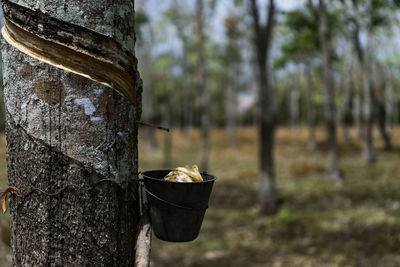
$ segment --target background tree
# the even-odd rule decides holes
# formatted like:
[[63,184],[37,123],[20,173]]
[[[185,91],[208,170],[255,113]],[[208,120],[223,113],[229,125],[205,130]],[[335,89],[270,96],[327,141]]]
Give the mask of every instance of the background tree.
[[260,129],[260,166],[261,170],[260,177],[259,208],[260,214],[266,215],[275,213],[278,209],[277,196],[274,167],[273,152],[275,125],[275,119],[272,96],[272,90],[270,86],[269,62],[270,56],[270,50],[273,37],[273,32],[275,21],[275,4],[273,0],[269,0],[266,16],[266,24],[262,25],[256,0],[250,0],[250,10],[253,23],[254,44],[258,70],[259,95]]
[[333,32],[331,27],[332,23],[328,23],[328,18],[325,1],[321,0],[316,4],[311,0],[308,2],[313,11],[314,15],[318,20],[318,29],[321,52],[323,76],[324,96],[324,116],[328,138],[327,137],[328,145],[328,162],[327,164],[328,178],[333,181],[338,181],[340,178],[339,163],[337,147],[336,124],[335,99],[335,89],[333,76],[334,72],[332,65],[332,59],[333,55],[332,44]]
[[206,39],[204,30],[205,22],[205,10],[204,4],[205,0],[196,0],[196,15],[198,39],[197,48],[197,64],[198,62],[197,71],[197,87],[200,94],[201,134],[201,152],[200,167],[201,171],[207,171],[209,162],[209,152],[210,148],[209,139],[210,122],[209,113],[209,92],[207,86],[207,71],[206,62],[205,47]]
[[[390,137],[384,125],[386,120],[384,115],[386,114],[384,104],[378,90],[374,89],[372,68],[375,60],[372,55],[374,49],[372,44],[374,32],[379,28],[389,24],[389,19],[384,10],[395,6],[392,1],[373,0],[363,1],[353,0],[355,1],[341,1],[344,3],[345,13],[350,29],[351,38],[353,45],[363,76],[363,97],[364,123],[365,129],[363,157],[364,161],[368,164],[372,164],[376,160],[373,143],[373,127],[375,114],[379,114],[380,120],[379,127],[387,148],[391,147]],[[363,33],[365,37],[365,44],[360,43]]]
[[225,97],[226,107],[225,111],[226,117],[226,128],[228,132],[229,144],[231,148],[236,148],[236,119],[237,97],[239,81],[239,77],[241,64],[241,56],[240,49],[239,40],[241,33],[239,26],[240,21],[240,17],[232,15],[225,18],[225,29],[227,37],[227,45],[224,60],[229,63],[227,67],[226,82]]
[[[306,5],[306,8],[301,9],[288,12],[285,15],[285,24],[284,22],[286,37],[281,47],[282,56],[274,61],[274,67],[278,69],[285,67],[289,64],[293,63],[299,65],[299,69],[303,69],[304,75],[306,80],[305,91],[305,105],[307,119],[306,119],[309,129],[309,146],[313,151],[316,147],[315,134],[316,117],[315,110],[316,109],[313,96],[315,92],[313,92],[314,86],[313,82],[312,71],[319,56],[320,46],[318,34],[318,23],[315,17],[310,10],[311,6]],[[296,90],[297,86],[292,89]]]

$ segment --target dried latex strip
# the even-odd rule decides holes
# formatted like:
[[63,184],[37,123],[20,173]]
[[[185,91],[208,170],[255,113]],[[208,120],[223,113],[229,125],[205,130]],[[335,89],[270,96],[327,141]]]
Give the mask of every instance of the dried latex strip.
[[[34,10],[17,5],[7,0],[2,0],[5,19],[5,24],[2,30],[2,34],[5,40],[11,45],[20,51],[29,56],[47,63],[54,66],[77,74],[105,85],[115,90],[130,101],[136,107],[136,89],[135,84],[138,74],[135,70],[136,60],[133,55],[123,49],[120,44],[111,38],[77,25],[59,20],[42,13],[38,10]],[[40,13],[39,17],[36,13]]]

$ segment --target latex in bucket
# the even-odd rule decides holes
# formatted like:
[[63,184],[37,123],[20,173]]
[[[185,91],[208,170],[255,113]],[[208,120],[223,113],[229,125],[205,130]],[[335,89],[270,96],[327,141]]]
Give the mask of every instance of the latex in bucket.
[[150,170],[142,173],[144,181],[149,209],[151,219],[154,233],[161,240],[173,242],[185,242],[195,240],[199,234],[214,182],[216,178],[215,176],[207,173],[201,173],[203,180],[202,182],[185,183],[173,182],[167,181],[163,179],[171,170]]

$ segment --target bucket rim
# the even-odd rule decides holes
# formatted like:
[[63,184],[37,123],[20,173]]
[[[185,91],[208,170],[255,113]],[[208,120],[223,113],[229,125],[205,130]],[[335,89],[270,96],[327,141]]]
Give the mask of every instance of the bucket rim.
[[168,173],[173,170],[170,169],[162,169],[158,170],[148,170],[141,172],[142,177],[148,179],[156,181],[165,183],[184,184],[192,184],[190,185],[197,184],[202,184],[210,182],[214,182],[217,178],[216,176],[207,172],[200,172],[201,176],[206,175],[210,177],[211,177],[211,179],[200,181],[202,182],[178,182],[165,180],[161,178],[155,178],[148,176],[145,175],[146,173],[151,172],[168,172]]

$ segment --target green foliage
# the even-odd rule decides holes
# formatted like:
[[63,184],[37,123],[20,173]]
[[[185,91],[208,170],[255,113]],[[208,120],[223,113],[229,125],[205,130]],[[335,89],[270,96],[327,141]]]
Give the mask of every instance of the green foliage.
[[294,223],[293,216],[292,218],[291,213],[289,209],[281,209],[279,213],[276,215],[276,219],[281,223],[286,225],[290,225]]
[[273,63],[273,67],[276,69],[283,68],[290,62],[299,63],[308,61],[319,52],[318,26],[317,22],[310,12],[304,9],[301,9],[286,13],[283,32],[286,36],[285,41],[282,45],[281,50],[282,56],[276,59]]

